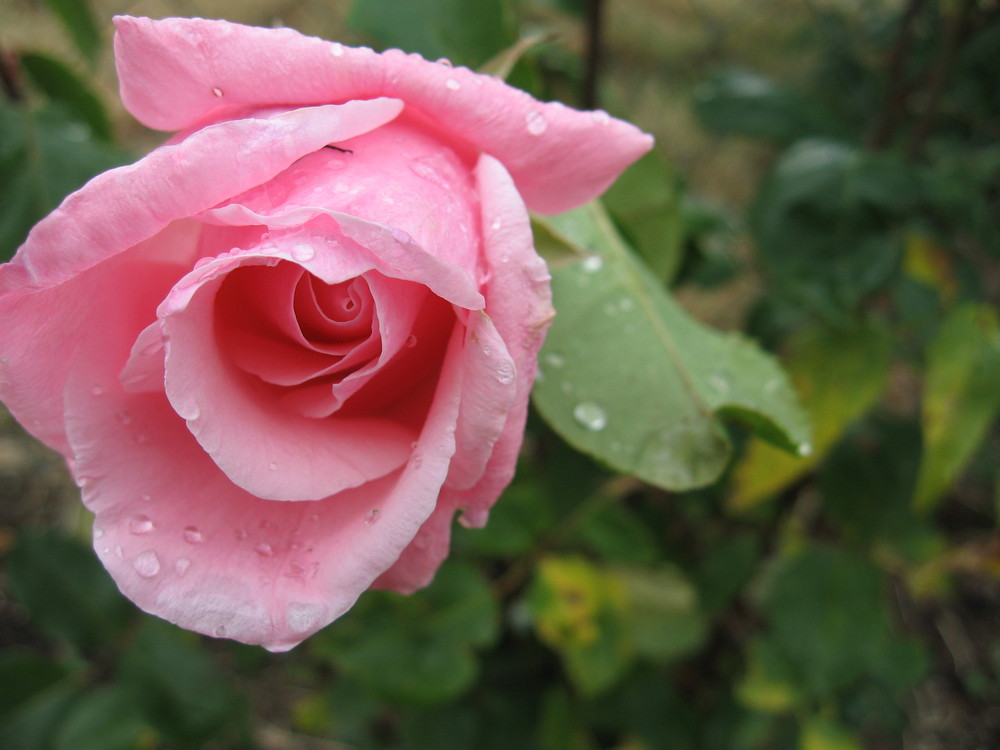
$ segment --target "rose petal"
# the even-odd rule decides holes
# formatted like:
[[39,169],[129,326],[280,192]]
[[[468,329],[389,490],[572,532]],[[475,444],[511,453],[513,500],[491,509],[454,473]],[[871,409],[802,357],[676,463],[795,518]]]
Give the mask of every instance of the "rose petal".
[[485,524],[489,509],[513,477],[518,453],[523,437],[529,396],[535,377],[537,357],[546,330],[555,313],[552,307],[548,270],[543,260],[534,251],[529,219],[517,190],[502,163],[485,154],[477,165],[476,172],[482,204],[485,254],[491,270],[490,277],[486,284],[487,312],[507,346],[517,371],[517,393],[503,429],[481,478],[474,487],[457,493],[459,504],[465,511],[459,520],[465,525],[480,526]]
[[400,112],[401,102],[383,99],[294,110],[266,119],[246,119],[222,123],[205,128],[177,145],[160,147],[134,164],[105,172],[65,199],[59,208],[36,225],[12,262],[0,268],[0,291],[33,291],[51,287],[74,277],[98,263],[153,236],[174,221],[193,216],[275,176],[299,158],[332,141],[342,140],[377,127],[394,118]]
[[[169,338],[166,357],[166,393],[177,413],[187,420],[189,428],[203,448],[232,482],[258,497],[277,500],[315,500],[380,477],[402,465],[410,454],[410,445],[417,435],[410,427],[380,416],[309,418],[283,407],[272,388],[238,370],[219,347],[216,335],[216,298],[220,285],[243,265],[273,263],[273,257],[245,254],[215,260],[199,268],[174,289],[160,309],[165,335]],[[333,253],[327,264],[340,263],[341,272],[335,283],[354,277],[368,269],[347,254]]]
[[[317,502],[281,503],[258,499],[231,484],[194,441],[161,394],[129,394],[120,387],[112,362],[128,354],[121,342],[110,357],[79,357],[67,389],[67,412],[78,477],[86,505],[95,512],[94,547],[124,593],[145,610],[196,631],[264,646],[275,651],[287,650],[346,611],[377,576],[390,567],[431,514],[452,453],[462,373],[454,367],[442,371],[430,411],[407,468],[360,487]],[[109,321],[113,341],[122,342],[136,333],[137,323]],[[462,342],[456,330],[449,346],[459,348]],[[99,397],[92,395],[94,384],[103,389]],[[129,413],[127,424],[114,414]]]
[[508,169],[531,209],[554,214],[597,197],[626,166],[651,148],[653,139],[629,124],[600,113],[578,112],[557,103],[542,103],[492,77],[392,51],[379,55],[366,48],[349,48],[302,35],[290,29],[261,29],[219,21],[174,18],[157,21],[117,16],[115,48],[123,101],[131,113],[148,126],[163,130],[179,130],[265,106],[338,102],[387,96],[399,98],[428,117],[451,138],[497,157]]

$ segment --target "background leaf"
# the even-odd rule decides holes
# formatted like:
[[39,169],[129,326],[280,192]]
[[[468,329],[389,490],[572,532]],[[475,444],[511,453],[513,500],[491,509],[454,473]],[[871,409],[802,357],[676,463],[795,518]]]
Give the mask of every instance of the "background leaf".
[[95,63],[102,46],[102,38],[101,29],[90,6],[89,0],[45,0],[46,4],[60,21],[79,52],[91,63]]

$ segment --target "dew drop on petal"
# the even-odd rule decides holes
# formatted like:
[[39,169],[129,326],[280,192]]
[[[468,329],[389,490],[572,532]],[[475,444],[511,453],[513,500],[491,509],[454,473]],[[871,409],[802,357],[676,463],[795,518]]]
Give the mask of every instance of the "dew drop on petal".
[[418,340],[415,335],[411,334],[407,338],[405,342],[405,347],[412,348],[416,346]]
[[91,395],[95,396],[101,396],[104,392],[103,388],[98,385],[93,385],[90,390]]
[[276,462],[271,461],[273,462],[269,462],[268,467],[270,471],[276,471],[278,467]]
[[491,222],[490,227],[493,231],[499,231],[502,227],[502,221],[500,218],[496,218]]
[[375,509],[373,508],[366,514],[364,522],[366,526],[376,523],[379,517],[380,513],[379,509]]
[[592,120],[600,124],[605,125],[611,123],[611,117],[606,111],[602,110],[595,110],[590,113]]
[[335,57],[340,57],[344,55],[344,48],[342,44],[338,42],[332,42],[330,49],[330,53]]
[[446,88],[453,91],[457,91],[462,87],[459,81],[453,78],[448,78],[445,83]]
[[215,628],[214,631],[215,636],[220,637],[225,637],[227,630],[224,625],[220,625]]
[[405,231],[399,228],[394,227],[391,232],[394,240],[402,244],[408,244],[411,240],[411,236]]
[[174,564],[175,572],[179,575],[184,575],[190,566],[191,560],[185,557],[181,557],[176,560]]
[[130,520],[129,525],[130,532],[135,535],[144,535],[151,532],[156,528],[154,523],[147,515],[137,515]]
[[504,362],[499,365],[496,373],[496,377],[499,382],[506,385],[515,381],[515,370],[512,364],[508,362]]
[[115,555],[120,559],[124,559],[124,554],[122,546],[119,544],[115,546]]
[[599,431],[605,428],[607,424],[607,416],[605,410],[597,404],[591,401],[580,402],[574,409],[573,414],[576,421],[585,428],[591,431]]
[[286,609],[286,616],[288,627],[293,633],[300,634],[310,632],[321,626],[326,614],[326,606],[320,603],[290,602]]
[[194,525],[185,527],[182,534],[185,541],[191,544],[197,544],[204,541],[204,537],[201,531]]
[[93,537],[96,541],[96,539],[100,539],[104,536],[105,532],[103,528],[95,526],[93,529]]
[[157,575],[160,570],[160,562],[156,553],[152,550],[146,550],[137,556],[133,562],[133,567],[140,576],[144,578],[151,578]]
[[530,135],[539,136],[543,134],[547,129],[548,123],[545,117],[542,113],[535,110],[531,110],[525,114],[527,131]]
[[221,88],[217,87],[213,87],[212,90],[213,95],[219,98],[221,98],[225,95]]
[[255,551],[259,556],[264,557],[272,557],[274,553],[273,549],[270,544],[264,543],[260,543],[255,546]]
[[297,261],[303,262],[311,260],[315,255],[315,249],[312,245],[305,243],[298,243],[291,249],[291,256]]

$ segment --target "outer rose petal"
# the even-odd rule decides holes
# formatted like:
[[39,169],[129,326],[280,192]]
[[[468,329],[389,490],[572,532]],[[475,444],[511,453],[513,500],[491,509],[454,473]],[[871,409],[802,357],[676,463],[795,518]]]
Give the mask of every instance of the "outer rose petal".
[[485,254],[492,275],[486,285],[487,312],[504,341],[515,366],[517,377],[514,401],[480,478],[471,488],[462,489],[446,486],[442,489],[435,512],[393,567],[378,579],[376,586],[408,592],[427,584],[447,554],[453,514],[456,508],[463,510],[460,520],[466,526],[483,526],[486,522],[489,510],[513,476],[522,439],[529,395],[534,379],[537,355],[553,314],[547,267],[534,250],[529,220],[524,205],[503,165],[491,157],[483,155],[476,169],[482,208]]
[[430,117],[452,139],[493,155],[506,165],[529,208],[556,214],[600,195],[624,168],[652,147],[652,139],[633,126],[600,113],[577,112],[557,103],[542,103],[492,77],[391,51],[380,55],[367,48],[349,48],[302,35],[290,29],[265,29],[200,19],[148,19],[117,16],[115,49],[123,101],[130,112],[146,125],[163,130],[177,130],[230,117],[264,106],[314,104],[396,96]]
[[[156,262],[189,266],[195,258],[197,226],[183,220],[272,177],[297,159],[333,141],[346,139],[395,118],[401,103],[385,99],[292,111],[270,119],[251,119],[214,125],[192,135],[181,144],[157,149],[136,163],[98,175],[37,225],[12,261],[0,268],[0,396],[18,420],[33,434],[57,450],[66,450],[62,419],[62,389],[75,350],[101,332],[89,307],[96,298],[124,296],[130,285],[127,280],[116,281],[97,265],[147,240],[155,245]],[[170,278],[175,281],[183,273],[173,270]]]

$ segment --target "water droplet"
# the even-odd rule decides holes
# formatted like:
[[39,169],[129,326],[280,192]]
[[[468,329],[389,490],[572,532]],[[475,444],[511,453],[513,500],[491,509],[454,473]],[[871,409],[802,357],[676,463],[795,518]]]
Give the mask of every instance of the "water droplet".
[[143,535],[151,532],[156,528],[154,523],[147,515],[138,515],[130,520],[129,525],[130,532],[135,535]]
[[260,543],[255,546],[255,551],[259,556],[264,557],[272,557],[274,553],[273,549],[270,544],[264,543]]
[[446,88],[453,91],[457,91],[462,87],[459,81],[453,78],[448,78],[445,83]]
[[619,309],[624,312],[632,310],[635,306],[633,301],[629,298],[622,298],[619,302]]
[[380,512],[379,509],[371,509],[366,515],[364,522],[366,526],[374,524],[378,520]]
[[225,637],[227,630],[224,625],[218,625],[214,630],[215,636],[220,637]]
[[499,382],[506,385],[514,382],[516,375],[515,370],[512,364],[508,362],[504,362],[500,364],[496,373],[496,377]]
[[320,518],[319,514],[315,513],[308,515],[306,520],[313,523],[318,522]]
[[269,471],[276,471],[278,467],[276,462],[271,461],[273,462],[269,462],[268,467]]
[[802,443],[797,446],[796,452],[799,456],[804,457],[811,455],[812,451],[812,446],[808,443]]
[[104,529],[100,527],[95,526],[93,529],[93,537],[95,540],[103,537],[105,533]]
[[193,404],[187,409],[186,413],[180,414],[183,418],[189,421],[195,421],[199,419],[201,414],[199,405]]
[[115,546],[115,554],[119,559],[123,559],[124,555],[122,546],[119,544]]
[[221,98],[225,95],[221,88],[217,87],[213,87],[212,90],[213,95],[219,98]]
[[407,338],[405,342],[405,347],[412,348],[416,346],[418,340],[416,336],[411,333]]
[[442,57],[435,61],[439,64],[444,65],[448,67],[453,67],[452,63],[447,57]]
[[602,257],[596,254],[588,257],[581,264],[583,270],[588,273],[593,273],[600,270],[603,266],[604,261]]
[[126,426],[130,424],[132,420],[131,416],[128,411],[121,411],[116,415],[116,419],[121,425]]
[[403,244],[407,244],[411,242],[411,236],[405,231],[399,228],[394,227],[391,232],[393,239],[397,242]]
[[102,387],[98,385],[93,385],[90,390],[91,395],[95,396],[101,396],[104,392]]
[[712,373],[706,377],[706,382],[721,394],[727,394],[730,390],[730,384],[728,380],[724,375],[717,373]]
[[590,113],[592,120],[600,124],[605,125],[611,123],[611,118],[609,114],[605,111],[601,110],[595,110]]
[[542,113],[535,110],[531,110],[525,114],[527,130],[530,135],[539,136],[543,134],[547,129],[548,123],[545,117]]
[[196,526],[186,526],[183,531],[183,537],[185,541],[191,544],[197,544],[204,541],[204,536]]
[[183,575],[189,568],[191,563],[190,559],[182,557],[177,559],[174,564],[174,569],[178,575]]
[[491,222],[490,226],[491,230],[495,231],[499,231],[502,227],[502,219],[496,218]]
[[411,170],[420,177],[440,187],[447,189],[450,187],[450,183],[442,172],[441,158],[434,156],[424,156],[411,161],[409,165]]
[[333,42],[330,47],[330,51],[331,55],[335,57],[339,57],[343,56],[345,51],[343,45],[338,42]]
[[591,401],[580,402],[574,409],[573,414],[576,421],[585,428],[592,431],[599,431],[605,428],[607,424],[607,416],[605,410],[597,404]]
[[547,365],[557,369],[563,367],[565,363],[565,358],[561,354],[553,352],[545,354],[544,359]]
[[313,631],[322,625],[326,615],[326,606],[321,603],[292,602],[287,605],[286,612],[286,618],[289,629],[294,633],[301,634]]
[[146,550],[136,557],[132,565],[140,577],[147,578],[151,578],[157,575],[160,570],[160,562],[156,553],[152,550]]
[[[411,464],[414,469],[419,469],[422,465],[423,460],[422,455],[418,453],[414,453],[411,458]],[[372,521],[373,523],[376,517],[372,517]],[[366,525],[368,525],[369,521],[365,521]]]
[[237,541],[240,542],[244,541],[248,537],[248,532],[243,528],[237,528],[234,532],[234,536]]
[[295,244],[291,251],[292,258],[300,262],[310,261],[315,255],[315,249],[312,245],[304,243]]

